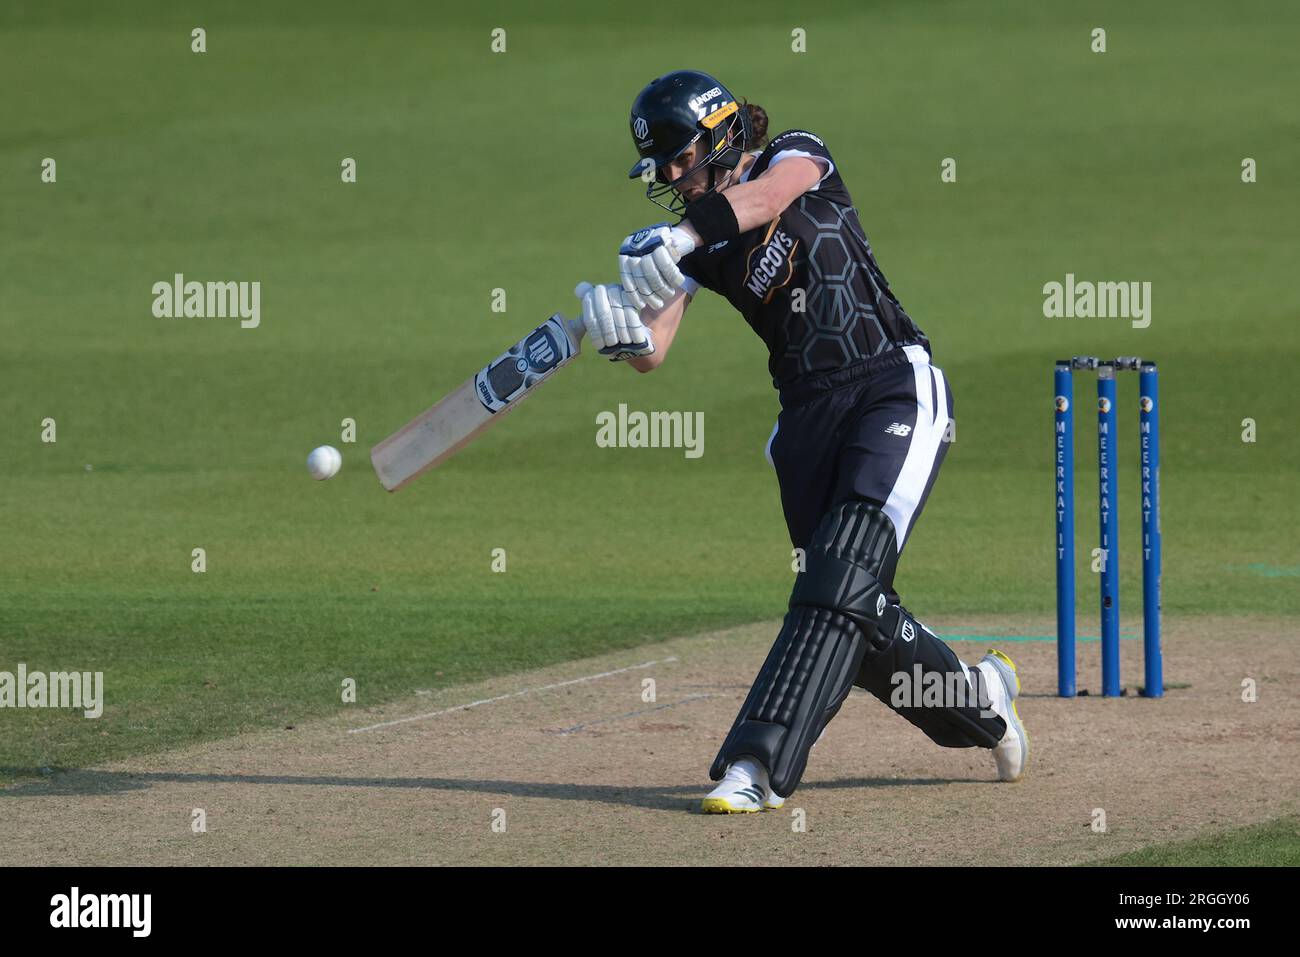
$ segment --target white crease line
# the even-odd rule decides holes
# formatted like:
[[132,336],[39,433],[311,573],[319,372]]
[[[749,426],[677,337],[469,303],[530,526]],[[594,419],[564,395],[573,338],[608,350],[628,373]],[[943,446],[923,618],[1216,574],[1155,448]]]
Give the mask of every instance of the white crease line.
[[568,728],[552,730],[543,729],[543,733],[564,736],[569,735],[593,726],[642,715],[658,712],[694,701],[720,697],[716,694],[698,694],[689,696],[678,701],[658,705],[651,708],[637,710],[626,713],[579,724]]
[[664,658],[601,673],[568,680],[548,685],[526,689],[433,712],[384,722],[360,728],[349,729],[347,733],[360,733],[439,716],[537,692],[547,691],[571,685],[599,679],[678,660],[676,656]]

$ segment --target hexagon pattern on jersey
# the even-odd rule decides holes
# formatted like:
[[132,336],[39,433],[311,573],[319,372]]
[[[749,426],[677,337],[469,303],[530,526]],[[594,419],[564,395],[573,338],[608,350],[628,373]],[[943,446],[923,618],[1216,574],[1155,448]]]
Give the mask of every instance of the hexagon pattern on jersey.
[[[855,222],[845,217],[855,209],[821,201],[805,194],[797,203],[797,210],[817,230],[807,250],[806,311],[792,312],[789,319],[786,355],[796,359],[801,374],[820,368],[837,367],[864,358],[864,350],[871,337],[862,327],[867,322],[875,323],[881,347],[889,344],[871,303],[878,293],[869,270],[861,267],[845,244],[845,236],[856,234]],[[867,239],[857,233],[865,246]]]

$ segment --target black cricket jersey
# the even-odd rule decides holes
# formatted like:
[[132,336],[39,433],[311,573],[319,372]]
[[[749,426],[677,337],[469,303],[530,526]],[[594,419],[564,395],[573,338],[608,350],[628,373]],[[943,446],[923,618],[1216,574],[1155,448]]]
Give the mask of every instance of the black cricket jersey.
[[862,364],[908,345],[919,345],[929,351],[929,342],[901,307],[876,262],[852,201],[824,142],[810,131],[790,130],[773,138],[740,180],[754,179],[785,157],[802,156],[817,160],[825,172],[820,182],[794,202],[773,221],[727,241],[693,251],[679,262],[692,295],[701,286],[725,296],[769,347],[769,373],[780,390],[820,374]]

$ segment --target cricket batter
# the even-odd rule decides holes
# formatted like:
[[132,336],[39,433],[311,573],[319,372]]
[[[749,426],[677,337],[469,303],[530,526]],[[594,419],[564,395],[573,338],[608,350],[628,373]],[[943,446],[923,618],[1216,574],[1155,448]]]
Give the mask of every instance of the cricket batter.
[[942,371],[931,364],[930,342],[901,306],[877,264],[849,194],[823,139],[797,128],[766,139],[767,115],[760,107],[740,102],[718,80],[704,73],[678,70],[650,82],[633,102],[629,126],[641,158],[629,174],[647,180],[647,197],[681,221],[653,225],[628,236],[619,250],[621,283],[593,287],[582,296],[583,320],[594,347],[647,373],[663,362],[692,297],[703,287],[725,297],[765,343],[781,410],[766,453],[778,476],[782,505],[792,544],[804,555],[780,632],[709,771],[717,786],[703,801],[704,812],[743,812],[779,808],[800,783],[812,748],[855,684],[869,691],[942,747],[992,749],[999,779],[1014,782],[1024,773],[1029,744],[1014,703],[1020,683],[1011,659],[995,649],[971,667],[906,611],[893,587],[897,562],[936,478],[946,447],[953,400]]

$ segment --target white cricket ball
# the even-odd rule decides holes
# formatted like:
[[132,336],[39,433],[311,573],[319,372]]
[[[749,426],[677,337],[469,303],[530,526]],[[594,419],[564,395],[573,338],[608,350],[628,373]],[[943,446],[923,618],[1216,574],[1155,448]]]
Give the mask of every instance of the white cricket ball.
[[307,459],[307,469],[315,480],[326,480],[337,474],[341,467],[342,461],[341,453],[335,448],[327,445],[316,448],[309,455]]

